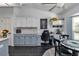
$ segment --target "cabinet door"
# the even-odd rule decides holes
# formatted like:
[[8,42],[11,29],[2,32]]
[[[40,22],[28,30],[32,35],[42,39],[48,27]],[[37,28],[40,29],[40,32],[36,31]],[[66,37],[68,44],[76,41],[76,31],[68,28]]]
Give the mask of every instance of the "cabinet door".
[[26,26],[29,27],[30,27],[31,23],[30,19],[31,20],[30,18],[27,18],[26,22]]
[[15,46],[19,46],[19,41],[20,37],[16,36],[14,36],[14,44]]
[[15,27],[17,27],[21,26],[21,22],[20,24],[21,20],[18,18],[16,18],[15,23]]
[[26,23],[27,27],[33,27],[34,23],[34,19],[30,17],[26,19]]
[[19,43],[20,46],[23,46],[24,44],[24,36],[20,36]]
[[23,23],[22,27],[26,27],[26,18],[22,18],[22,25]]
[[37,27],[39,23],[38,23],[37,19],[33,18],[32,18],[31,22],[32,20],[32,25],[30,26]]
[[37,45],[41,45],[41,36],[37,36]]
[[24,40],[24,44],[27,46],[31,44],[31,40],[29,36],[26,36]]
[[26,18],[22,17],[17,17],[15,21],[15,27],[25,27],[26,25]]
[[35,46],[37,46],[37,40],[36,36],[33,36],[32,39],[32,44]]
[[29,45],[32,46],[33,45],[32,42],[32,36],[30,36],[29,39]]
[[26,36],[24,40],[24,44],[27,45],[25,44],[29,44],[29,37]]
[[20,35],[19,36],[15,36],[14,39],[14,45],[17,46],[23,46],[24,44],[24,36]]

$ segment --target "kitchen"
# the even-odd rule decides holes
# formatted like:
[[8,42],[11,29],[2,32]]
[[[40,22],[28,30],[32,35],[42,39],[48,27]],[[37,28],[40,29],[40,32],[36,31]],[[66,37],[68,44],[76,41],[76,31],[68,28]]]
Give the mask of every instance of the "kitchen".
[[[41,41],[42,43],[41,36],[41,35],[44,29],[40,29],[40,19],[42,18],[43,19],[47,18],[48,20],[48,23],[50,18],[52,17],[56,17],[56,14],[55,13],[51,13],[46,11],[40,11],[39,9],[35,9],[30,6],[31,7],[27,6],[31,4],[26,4],[23,6],[17,6],[5,7],[1,7],[0,10],[0,31],[4,30],[5,29],[9,31],[9,33],[7,37],[8,37],[8,42],[9,40],[8,44],[9,42],[9,46],[41,46]],[[52,28],[51,28],[49,23],[47,24],[48,29],[52,30]],[[2,33],[1,34],[2,36]]]
[[[7,54],[5,54],[5,52],[3,52],[3,54],[0,54],[0,55],[9,55],[9,53],[8,53],[9,50],[8,47],[15,47],[15,46],[20,46],[20,47],[22,46],[22,47],[24,46],[27,47],[27,46],[30,46],[31,47],[31,46],[34,46],[35,47],[35,46],[41,46],[41,43],[44,42],[41,40],[41,36],[44,30],[46,30],[46,29],[49,30],[49,32],[51,33],[52,31],[53,35],[57,36],[55,35],[57,31],[58,28],[60,30],[60,32],[65,33],[67,34],[67,30],[71,31],[71,30],[69,30],[69,28],[66,27],[68,24],[65,23],[67,22],[65,19],[66,18],[60,17],[61,15],[59,15],[57,14],[57,11],[54,11],[55,12],[47,11],[52,5],[53,7],[56,6],[56,4],[51,5],[51,6],[48,3],[47,6],[45,4],[39,3],[38,4],[36,3],[36,4],[30,3],[28,4],[27,2],[26,4],[22,4],[20,5],[20,3],[15,3],[14,5],[7,4],[11,6],[6,6],[6,7],[0,7],[0,37],[2,37],[0,38],[0,42],[3,42],[4,44],[3,46],[2,43],[0,43],[1,45],[0,45],[0,48],[2,48],[2,49],[0,49],[0,51],[2,53],[3,49],[7,49],[7,52],[6,52]],[[8,30],[8,34],[6,38],[3,38],[3,33],[2,32],[3,30]],[[43,19],[43,20],[48,20],[46,21],[45,27],[43,27],[43,24],[42,24],[43,22],[41,23],[41,19]],[[71,8],[71,6],[75,5],[75,4],[69,4]],[[46,10],[43,9],[44,7],[47,7],[47,9]],[[6,48],[5,47],[4,45],[5,45],[5,43],[4,42],[6,42]],[[56,18],[56,19],[52,20],[53,18]],[[40,7],[42,5],[43,7]],[[59,13],[61,10],[58,12]],[[39,8],[37,6],[39,6]],[[56,8],[58,8],[57,6]],[[42,8],[43,10],[41,10]],[[69,33],[71,35],[71,33]],[[7,43],[7,41],[9,42]],[[53,43],[53,40],[52,43]],[[49,6],[50,6],[50,7]],[[60,8],[61,9],[61,8]],[[58,10],[58,9],[57,9]],[[71,25],[71,24],[70,24]],[[42,27],[41,27],[42,26]],[[4,41],[4,42],[3,42]],[[2,47],[3,47],[3,48]],[[6,51],[6,50],[5,51]]]

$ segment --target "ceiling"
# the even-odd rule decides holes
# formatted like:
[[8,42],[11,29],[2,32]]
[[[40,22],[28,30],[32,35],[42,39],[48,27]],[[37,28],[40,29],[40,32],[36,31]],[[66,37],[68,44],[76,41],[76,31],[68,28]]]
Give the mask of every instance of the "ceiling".
[[0,3],[0,7],[10,7],[21,6],[23,4],[19,3]]
[[65,11],[66,10],[67,10],[72,7],[73,9],[73,6],[77,4],[78,3],[2,3],[4,4],[0,3],[0,7],[10,7],[14,6],[12,7],[21,6],[25,6],[30,7],[41,10],[46,11],[53,12],[57,14],[59,14]]
[[55,14],[59,14],[71,8],[72,6],[72,8],[79,3],[26,3],[28,4],[23,4],[23,5],[34,8],[41,10],[52,12],[57,13]]

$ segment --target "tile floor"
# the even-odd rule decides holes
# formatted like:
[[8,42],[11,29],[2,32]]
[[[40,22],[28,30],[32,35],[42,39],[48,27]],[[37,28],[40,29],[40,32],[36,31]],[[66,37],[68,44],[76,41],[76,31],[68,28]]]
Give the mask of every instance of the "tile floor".
[[47,50],[53,47],[51,46],[17,46],[13,47],[9,46],[9,55],[12,56],[42,56],[46,50]]

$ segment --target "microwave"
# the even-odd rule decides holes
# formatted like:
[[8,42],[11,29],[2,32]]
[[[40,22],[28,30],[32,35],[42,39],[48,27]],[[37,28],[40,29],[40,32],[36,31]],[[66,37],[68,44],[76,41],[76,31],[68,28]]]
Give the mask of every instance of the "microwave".
[[21,29],[16,29],[16,33],[21,33]]

